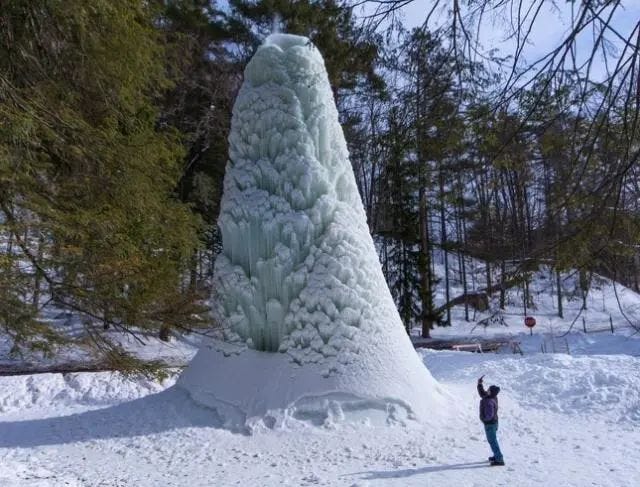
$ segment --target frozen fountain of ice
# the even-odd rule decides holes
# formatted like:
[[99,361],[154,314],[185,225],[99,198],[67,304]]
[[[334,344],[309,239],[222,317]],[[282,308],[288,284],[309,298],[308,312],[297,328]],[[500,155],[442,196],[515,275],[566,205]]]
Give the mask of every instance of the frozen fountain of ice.
[[416,355],[404,329],[383,276],[366,221],[322,57],[307,38],[283,34],[270,35],[247,66],[243,84],[234,107],[230,139],[230,161],[227,167],[219,220],[224,250],[217,259],[214,276],[215,299],[223,336],[200,350],[178,382],[198,401],[214,408],[231,423],[248,423],[262,417],[270,424],[286,417],[329,417],[337,411],[383,411],[388,419],[401,409],[406,417],[427,419],[441,396],[437,385]]

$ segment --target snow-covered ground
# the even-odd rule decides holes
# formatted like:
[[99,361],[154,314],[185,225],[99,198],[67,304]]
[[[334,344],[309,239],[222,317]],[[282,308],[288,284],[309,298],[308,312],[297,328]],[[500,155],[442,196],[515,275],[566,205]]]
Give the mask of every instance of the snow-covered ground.
[[[561,277],[563,312],[563,318],[558,316],[556,277],[549,268],[544,266],[538,271],[533,273],[529,287],[532,302],[527,306],[526,315],[536,318],[532,336],[524,324],[523,291],[521,285],[507,290],[504,310],[499,309],[499,293],[495,292],[489,299],[489,311],[479,312],[469,305],[467,321],[464,306],[458,305],[451,310],[452,327],[436,327],[431,334],[434,339],[454,339],[458,341],[495,338],[518,341],[525,352],[568,352],[572,354],[611,354],[624,353],[640,356],[640,340],[628,340],[628,336],[635,336],[640,327],[640,294],[607,278],[594,274],[586,299],[587,306],[584,310],[576,272],[563,273]],[[484,262],[467,257],[466,262],[469,293],[486,287]],[[450,299],[463,294],[458,267],[458,260],[450,256]],[[437,287],[436,302],[439,306],[446,302],[444,290],[444,267],[442,263],[442,255],[438,255],[435,271],[440,281]],[[419,337],[421,329],[415,328],[412,332],[413,337]],[[491,323],[486,327],[478,323],[488,319]],[[493,269],[495,279],[497,269]]]
[[[614,324],[614,328],[627,327],[631,324],[640,326],[640,295],[632,290],[603,276],[593,274],[587,295],[587,309],[582,309],[582,300],[577,271],[561,273],[561,279],[563,310],[563,319],[558,316],[556,277],[551,268],[544,265],[536,272],[532,273],[529,289],[531,303],[527,306],[527,314],[536,318],[535,332],[563,332],[574,322],[573,329],[592,331],[600,331],[609,329],[611,320]],[[453,309],[451,314],[454,327],[437,328],[434,336],[441,336],[448,333],[481,333],[485,331],[480,327],[474,329],[477,322],[499,311],[499,292],[494,292],[490,300],[490,311],[482,313],[476,312],[469,306],[469,322],[465,322],[464,307],[459,305]],[[523,286],[515,286],[506,291],[505,309],[500,313],[508,328],[501,328],[502,332],[516,333],[526,330],[524,323]],[[466,256],[467,287],[470,292],[486,288],[485,262]],[[458,259],[449,255],[450,299],[463,294]],[[445,304],[443,256],[441,252],[436,254],[435,274],[439,280],[436,290],[436,305]],[[494,285],[499,276],[499,268],[492,267],[492,281]]]
[[[534,316],[539,320],[532,337],[524,327],[516,289],[509,292],[509,304],[503,315],[508,326],[475,327],[475,322],[464,322],[462,306],[453,309],[454,326],[433,330],[436,338],[506,337],[520,342],[524,355],[420,350],[416,351],[444,391],[445,407],[433,413],[438,422],[427,426],[411,421],[385,426],[376,421],[341,422],[339,417],[329,417],[320,425],[316,416],[307,420],[291,417],[275,429],[256,429],[251,436],[226,430],[213,410],[197,405],[182,389],[174,386],[175,376],[161,384],[145,380],[129,381],[110,373],[42,374],[0,378],[0,487],[27,486],[282,486],[324,485],[329,486],[474,486],[635,487],[640,485],[640,466],[636,455],[640,445],[640,337],[621,314],[611,281],[602,281],[590,292],[586,320],[589,333],[584,334],[580,318],[568,334],[562,337],[579,311],[580,299],[565,300],[565,319],[556,318],[552,294],[544,286],[551,280],[537,275],[532,284],[536,292]],[[477,413],[476,378],[485,373],[485,384],[500,384],[500,439],[507,467],[489,467],[486,459],[490,454]],[[186,363],[193,355],[197,336],[164,344],[153,340],[137,353],[150,358],[159,354],[172,363]],[[628,319],[637,321],[640,298],[635,292],[617,286],[622,309]],[[615,333],[595,330],[595,322],[611,315]],[[542,347],[556,353],[539,353]],[[476,314],[476,321],[489,314]]]
[[[145,380],[129,381],[110,373],[42,374],[0,378],[0,487],[27,486],[282,486],[324,485],[329,486],[474,486],[635,487],[640,485],[640,465],[636,454],[640,447],[640,337],[621,314],[633,321],[639,319],[640,296],[617,285],[622,311],[618,305],[611,281],[601,280],[589,293],[585,335],[579,318],[570,333],[563,337],[580,308],[580,299],[565,299],[565,319],[557,318],[548,278],[538,274],[534,280],[536,309],[530,312],[539,320],[532,337],[523,326],[518,291],[512,289],[503,315],[508,326],[475,327],[476,322],[465,322],[462,306],[453,309],[454,326],[433,330],[434,337],[463,339],[502,337],[519,341],[524,355],[421,350],[416,351],[444,391],[445,405],[433,414],[437,421],[428,426],[412,421],[383,426],[377,421],[341,421],[339,415],[320,424],[317,417],[293,416],[274,429],[256,429],[251,436],[226,430],[214,411],[197,405],[182,389],[174,386],[175,376],[161,384]],[[486,459],[490,454],[477,413],[476,378],[485,373],[485,384],[500,384],[500,439],[507,467],[489,467]],[[159,354],[171,363],[186,363],[193,355],[197,336],[165,344],[152,340],[137,353],[152,358]],[[611,315],[615,333],[606,330]],[[601,331],[595,331],[597,321],[604,321]],[[488,315],[477,313],[476,321]]]
[[[624,354],[577,356],[562,354],[530,354],[520,355],[419,351],[421,358],[449,396],[446,410],[433,413],[441,419],[437,425],[428,428],[413,422],[386,426],[328,421],[324,426],[291,419],[282,428],[245,435],[222,429],[215,413],[194,403],[181,389],[172,386],[172,379],[161,385],[147,381],[129,382],[111,373],[49,374],[0,378],[0,486],[282,486],[324,485],[331,486],[486,486],[595,486],[632,487],[640,485],[640,470],[636,454],[640,446],[640,358]],[[497,383],[502,387],[499,436],[508,466],[490,468],[486,460],[490,453],[477,417],[476,377],[486,373],[486,384]]]

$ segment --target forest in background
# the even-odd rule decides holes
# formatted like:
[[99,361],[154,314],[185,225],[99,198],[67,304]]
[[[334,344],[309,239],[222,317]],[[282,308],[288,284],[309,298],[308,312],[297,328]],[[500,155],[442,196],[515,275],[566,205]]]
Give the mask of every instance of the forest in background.
[[[593,273],[603,274],[639,291],[640,257],[640,130],[640,26],[623,35],[606,19],[623,1],[582,1],[567,39],[536,66],[525,66],[497,51],[478,57],[464,10],[499,8],[493,0],[450,1],[449,21],[439,28],[404,29],[392,13],[402,2],[372,2],[380,8],[369,16],[357,16],[359,2],[328,0],[233,0],[223,3],[199,0],[154,1],[120,0],[7,0],[0,7],[0,324],[17,349],[27,346],[47,352],[74,339],[42,318],[46,307],[68,310],[81,317],[86,333],[82,338],[119,368],[141,367],[111,340],[105,330],[134,334],[144,331],[163,336],[210,326],[205,304],[215,257],[221,246],[216,228],[232,108],[244,66],[263,38],[275,29],[308,36],[323,54],[349,148],[353,168],[387,281],[407,329],[421,325],[424,337],[436,324],[447,324],[447,307],[434,304],[435,289],[444,289],[449,304],[468,298],[449,294],[448,276],[440,282],[433,271],[436,256],[446,267],[455,260],[466,292],[465,256],[485,261],[484,283],[475,291],[503,298],[508,287],[522,286],[527,301],[527,279],[541,264],[553,269],[559,282],[567,272],[579,272],[580,292],[585,300]],[[595,46],[588,62],[576,62],[575,44],[578,33],[592,28]],[[609,74],[596,82],[589,75],[594,60],[609,53]],[[527,22],[517,24],[518,43],[525,38]],[[558,312],[562,314],[562,286],[558,285]]]

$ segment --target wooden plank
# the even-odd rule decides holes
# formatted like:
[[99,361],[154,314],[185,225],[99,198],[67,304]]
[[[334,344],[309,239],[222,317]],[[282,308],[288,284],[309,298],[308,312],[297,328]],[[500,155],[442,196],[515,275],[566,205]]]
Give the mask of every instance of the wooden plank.
[[483,352],[494,352],[503,347],[509,347],[513,350],[520,352],[519,342],[515,342],[512,340],[483,340],[481,339],[477,341],[459,340],[436,340],[414,341],[414,348],[428,348],[436,350],[467,350]]
[[[103,362],[67,362],[47,365],[39,364],[0,364],[0,376],[12,376],[51,373],[62,373],[95,372],[104,372],[108,371],[117,372],[117,370]],[[175,364],[163,363],[159,368],[184,368],[187,364]]]

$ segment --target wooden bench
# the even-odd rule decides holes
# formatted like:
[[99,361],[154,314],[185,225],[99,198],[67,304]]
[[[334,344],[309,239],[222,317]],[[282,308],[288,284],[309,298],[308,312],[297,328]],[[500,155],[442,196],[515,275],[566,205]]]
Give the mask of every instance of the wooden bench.
[[430,341],[424,341],[414,342],[414,348],[428,348],[438,350],[445,350],[466,351],[479,353],[496,352],[505,347],[509,347],[512,353],[523,353],[520,347],[520,342],[512,340],[476,341],[478,342],[458,342],[451,340],[432,340]]
[[469,343],[467,344],[456,344],[452,346],[452,349],[458,351],[468,351],[482,353],[484,352],[483,348],[483,344],[479,343]]

